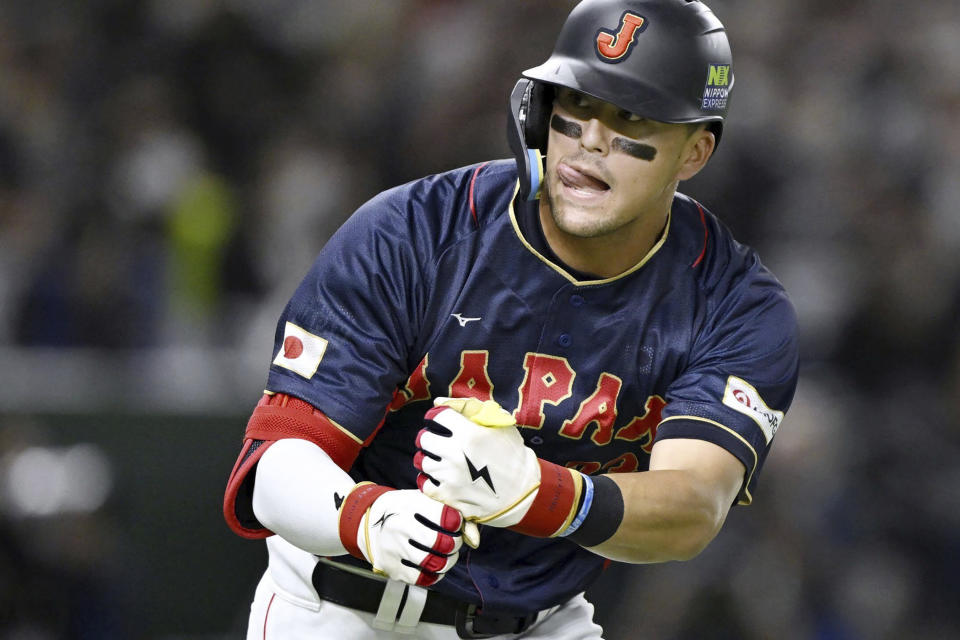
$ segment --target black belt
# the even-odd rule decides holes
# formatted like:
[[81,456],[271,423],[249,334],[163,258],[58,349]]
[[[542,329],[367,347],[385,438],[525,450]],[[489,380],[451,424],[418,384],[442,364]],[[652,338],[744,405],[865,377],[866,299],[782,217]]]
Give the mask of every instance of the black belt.
[[[462,602],[429,589],[420,620],[422,622],[455,626],[460,638],[488,638],[496,635],[521,633],[533,624],[538,614],[534,612],[521,616],[485,611],[470,603]],[[387,583],[342,569],[320,561],[312,574],[313,585],[321,599],[346,607],[372,613],[377,613]]]

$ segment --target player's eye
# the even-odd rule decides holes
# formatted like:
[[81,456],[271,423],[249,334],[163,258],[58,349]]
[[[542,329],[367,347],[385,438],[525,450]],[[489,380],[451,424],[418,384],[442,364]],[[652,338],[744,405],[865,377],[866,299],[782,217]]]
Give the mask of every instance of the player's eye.
[[578,91],[570,89],[564,89],[559,93],[560,104],[565,108],[572,111],[578,110],[582,111],[591,107],[592,99],[588,96]]
[[590,100],[585,94],[578,92],[572,92],[571,101],[573,105],[579,108],[585,108],[590,106]]
[[622,110],[618,113],[618,117],[628,122],[640,122],[646,119],[644,117],[629,111]]

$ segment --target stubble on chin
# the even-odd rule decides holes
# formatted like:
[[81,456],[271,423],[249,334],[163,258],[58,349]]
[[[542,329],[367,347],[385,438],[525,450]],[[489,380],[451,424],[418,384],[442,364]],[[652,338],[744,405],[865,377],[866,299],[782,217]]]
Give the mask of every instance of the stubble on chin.
[[548,214],[554,227],[560,232],[566,235],[581,238],[593,238],[613,234],[617,229],[606,228],[602,215],[590,216],[589,212],[585,212],[575,205],[566,202],[554,195],[550,188],[551,182],[545,180],[541,194],[541,198],[545,198],[549,208]]

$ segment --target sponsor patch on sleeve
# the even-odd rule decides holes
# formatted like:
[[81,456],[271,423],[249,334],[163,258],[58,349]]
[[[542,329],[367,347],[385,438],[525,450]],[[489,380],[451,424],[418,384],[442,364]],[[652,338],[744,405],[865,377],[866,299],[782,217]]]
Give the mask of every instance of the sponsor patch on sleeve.
[[317,336],[290,322],[286,322],[283,342],[274,360],[273,364],[293,371],[303,377],[308,379],[313,377],[322,359],[328,343],[326,339]]
[[769,408],[755,388],[744,380],[735,376],[729,376],[723,398],[723,404],[753,419],[763,431],[768,445],[776,433],[784,417],[784,413]]

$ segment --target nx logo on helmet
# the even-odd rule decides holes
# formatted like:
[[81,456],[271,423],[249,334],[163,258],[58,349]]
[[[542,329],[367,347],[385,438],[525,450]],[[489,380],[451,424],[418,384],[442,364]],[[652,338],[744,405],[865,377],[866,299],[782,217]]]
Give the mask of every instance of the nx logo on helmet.
[[611,31],[602,28],[598,30],[596,37],[596,51],[600,60],[609,63],[618,63],[625,59],[636,43],[636,35],[644,30],[647,25],[645,18],[626,10],[621,17],[616,31]]
[[701,106],[702,110],[723,110],[727,108],[727,103],[729,94],[732,84],[731,64],[709,64],[708,69],[707,80],[702,99]]

